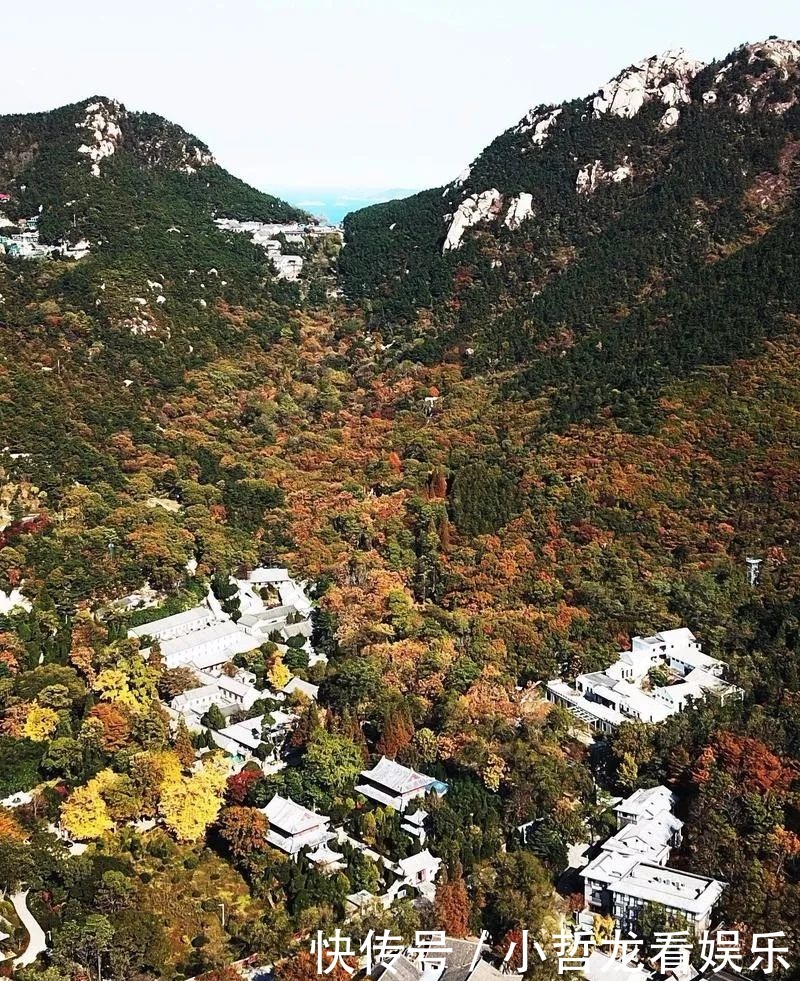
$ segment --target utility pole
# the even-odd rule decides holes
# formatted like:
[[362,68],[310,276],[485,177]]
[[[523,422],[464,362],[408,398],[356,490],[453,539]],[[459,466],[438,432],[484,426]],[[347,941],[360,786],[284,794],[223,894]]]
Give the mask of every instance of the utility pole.
[[100,950],[97,953],[97,973],[98,981],[102,981],[102,976],[101,955],[102,957]]

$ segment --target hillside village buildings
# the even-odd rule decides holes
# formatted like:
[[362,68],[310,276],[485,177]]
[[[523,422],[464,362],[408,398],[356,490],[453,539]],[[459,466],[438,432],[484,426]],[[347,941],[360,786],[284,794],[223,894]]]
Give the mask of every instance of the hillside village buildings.
[[601,846],[600,853],[583,868],[586,910],[581,918],[591,928],[594,914],[612,915],[618,928],[624,933],[636,931],[640,915],[647,904],[657,904],[685,918],[689,927],[697,936],[711,927],[712,914],[726,884],[714,879],[671,868],[667,865],[671,849],[678,846],[681,840],[682,822],[671,813],[676,798],[665,786],[638,791],[615,806],[618,831]]
[[228,218],[219,218],[214,221],[220,229],[250,236],[251,241],[263,249],[274,266],[278,278],[293,281],[298,278],[302,270],[304,261],[302,256],[284,252],[281,237],[287,245],[304,245],[307,239],[329,236],[344,237],[341,229],[336,226],[312,224],[290,223],[283,224],[254,221],[244,221]]
[[[310,644],[312,604],[303,585],[292,579],[285,568],[258,568],[235,582],[241,615],[234,623],[211,593],[195,608],[130,629],[129,635],[144,644],[158,643],[166,668],[187,667],[195,673],[198,684],[173,698],[167,709],[174,720],[182,719],[191,731],[208,731],[212,742],[229,756],[233,770],[256,758],[265,761],[264,765],[279,765],[279,749],[299,718],[294,713],[280,709],[249,716],[263,697],[280,702],[296,692],[315,702],[319,687],[293,676],[280,692],[259,690],[254,673],[233,664],[231,659],[271,639],[280,646],[293,637],[301,637],[311,664],[318,658]],[[344,853],[335,849],[346,844],[369,855],[383,871],[384,895],[354,894],[351,907],[374,900],[388,907],[395,899],[410,893],[432,902],[442,861],[426,849],[395,861],[375,853],[348,835],[344,828],[330,829],[330,819],[286,797],[276,795],[262,810],[269,823],[268,842],[297,861],[302,856],[326,875],[347,869]],[[401,812],[428,793],[446,794],[447,784],[383,757],[372,769],[361,772],[355,790],[376,803]],[[414,842],[424,845],[426,812],[417,807],[404,818],[402,828]],[[231,723],[219,729],[207,729],[202,720],[214,705]]]
[[[599,732],[610,732],[619,724],[631,720],[649,723],[659,723],[691,705],[712,696],[723,702],[744,697],[741,689],[723,679],[725,663],[704,653],[693,633],[687,627],[663,631],[648,637],[634,637],[630,651],[622,652],[615,663],[605,670],[578,675],[573,687],[558,678],[547,684],[547,699],[569,708],[578,718]],[[654,669],[666,671],[670,679],[667,684],[653,684],[649,673]]]
[[[73,244],[63,241],[51,245],[40,242],[39,223],[39,215],[21,219],[17,222],[9,220],[4,214],[0,212],[0,255],[29,259],[44,258],[51,256],[79,259],[90,253],[90,243],[84,239]],[[10,195],[0,196],[0,206],[10,200]]]
[[[231,663],[235,655],[253,650],[268,640],[274,640],[280,649],[292,638],[300,636],[310,664],[319,659],[310,645],[312,604],[303,585],[292,579],[286,569],[259,569],[255,570],[245,579],[235,580],[241,615],[237,622],[227,615],[211,592],[203,603],[189,610],[132,628],[128,635],[144,643],[158,643],[162,659],[167,669],[189,668],[196,674],[198,685],[174,697],[167,708],[173,719],[182,718],[191,732],[204,730],[202,720],[213,704],[227,718],[251,711],[259,699],[266,697],[279,701],[296,692],[315,700],[319,688],[298,678],[292,678],[283,692],[265,692],[256,687],[256,675]],[[258,747],[265,742],[276,754],[296,717],[290,713],[275,710],[266,721],[263,715],[211,732],[212,739],[239,765],[253,758]],[[262,593],[278,601],[271,606]]]

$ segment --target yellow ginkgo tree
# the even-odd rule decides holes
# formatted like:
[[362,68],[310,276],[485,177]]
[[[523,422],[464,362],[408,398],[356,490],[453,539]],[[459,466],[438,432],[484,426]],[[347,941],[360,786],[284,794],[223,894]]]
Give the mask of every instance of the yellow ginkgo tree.
[[61,825],[70,836],[80,841],[96,839],[115,828],[105,801],[102,796],[103,781],[97,776],[85,785],[74,790],[61,809]]
[[190,774],[180,774],[177,780],[172,775],[162,786],[159,810],[166,827],[182,842],[195,842],[203,836],[208,826],[215,821],[222,805],[229,768],[224,756],[216,755],[208,759],[196,770]]
[[44,742],[52,736],[58,726],[59,718],[58,713],[51,708],[33,704],[28,711],[23,728],[22,733],[25,737],[35,742]]

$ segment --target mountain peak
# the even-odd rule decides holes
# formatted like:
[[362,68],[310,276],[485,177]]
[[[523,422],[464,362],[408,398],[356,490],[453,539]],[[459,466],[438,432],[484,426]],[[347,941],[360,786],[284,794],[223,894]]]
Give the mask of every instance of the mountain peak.
[[138,156],[143,164],[192,174],[201,168],[215,163],[215,159],[205,144],[179,126],[155,114],[129,112],[120,101],[106,96],[94,96],[76,104],[78,118],[74,125],[83,139],[77,151],[88,159],[92,176],[100,178],[104,161],[113,156],[124,146]]
[[99,97],[81,103],[85,110],[85,117],[74,124],[84,135],[84,142],[78,147],[78,152],[85,155],[89,160],[93,176],[100,177],[100,164],[102,160],[113,155],[117,151],[123,136],[121,124],[122,118],[126,113],[124,107],[115,100]]
[[750,62],[760,59],[768,60],[780,67],[784,67],[793,62],[800,60],[800,42],[787,39],[782,39],[773,35],[763,41],[744,45],[742,49],[748,52]]

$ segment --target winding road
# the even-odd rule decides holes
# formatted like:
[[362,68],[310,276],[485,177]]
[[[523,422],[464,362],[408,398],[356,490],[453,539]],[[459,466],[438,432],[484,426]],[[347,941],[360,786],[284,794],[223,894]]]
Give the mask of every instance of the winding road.
[[14,967],[26,966],[32,964],[40,953],[44,952],[47,948],[45,933],[28,908],[27,901],[29,890],[13,893],[11,900],[15,910],[21,922],[28,932],[29,936],[29,942],[24,952],[13,960]]

